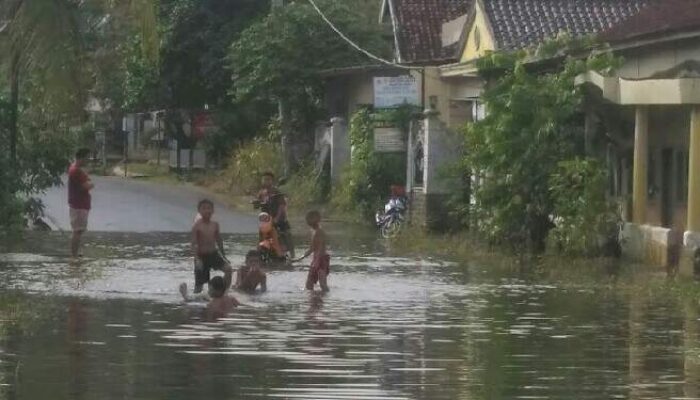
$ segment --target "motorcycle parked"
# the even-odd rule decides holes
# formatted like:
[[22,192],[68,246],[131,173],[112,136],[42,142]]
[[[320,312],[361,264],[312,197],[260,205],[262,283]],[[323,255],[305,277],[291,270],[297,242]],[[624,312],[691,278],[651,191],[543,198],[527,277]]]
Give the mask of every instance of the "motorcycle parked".
[[392,196],[386,204],[383,211],[378,211],[375,215],[375,220],[377,225],[383,238],[391,238],[396,236],[400,231],[401,227],[405,221],[406,216],[406,212],[408,208],[408,199],[404,196]]

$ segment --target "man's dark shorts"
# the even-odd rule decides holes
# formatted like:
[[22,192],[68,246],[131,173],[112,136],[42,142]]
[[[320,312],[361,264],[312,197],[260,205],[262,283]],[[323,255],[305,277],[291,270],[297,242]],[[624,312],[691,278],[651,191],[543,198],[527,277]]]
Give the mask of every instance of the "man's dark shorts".
[[202,268],[198,269],[195,264],[195,285],[199,286],[209,282],[210,278],[210,272],[212,269],[217,270],[222,270],[228,263],[221,255],[218,251],[213,253],[198,255],[202,262]]

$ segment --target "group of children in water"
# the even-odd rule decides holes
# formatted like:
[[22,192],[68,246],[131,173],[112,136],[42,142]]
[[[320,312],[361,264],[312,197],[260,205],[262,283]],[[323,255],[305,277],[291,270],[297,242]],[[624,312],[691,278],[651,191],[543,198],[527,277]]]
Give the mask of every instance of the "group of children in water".
[[[276,206],[275,219],[269,212],[269,207],[259,214],[259,242],[257,248],[246,253],[245,264],[238,268],[233,286],[233,267],[226,257],[219,224],[213,220],[214,206],[212,201],[206,199],[200,201],[197,208],[198,214],[193,225],[191,243],[195,263],[194,274],[195,285],[191,296],[184,282],[180,287],[180,292],[186,301],[208,298],[202,295],[204,284],[208,284],[209,307],[222,312],[240,304],[235,298],[226,294],[231,286],[238,290],[252,293],[259,289],[262,293],[267,290],[267,276],[263,268],[265,261],[285,260],[287,249],[284,245],[291,245],[291,236],[288,231],[289,225],[286,221],[286,203]],[[323,291],[328,291],[327,277],[330,271],[330,258],[326,250],[326,236],[321,226],[321,214],[317,211],[310,211],[306,216],[306,221],[312,231],[310,248],[300,258],[294,258],[292,245],[289,262],[298,262],[312,255],[312,259],[305,286],[307,290],[313,290],[317,282]],[[263,189],[257,198],[267,204],[273,195],[281,197],[270,183],[272,175],[268,173],[264,176]],[[223,271],[223,276],[210,277],[211,270]],[[279,238],[281,234],[286,236],[283,241]]]

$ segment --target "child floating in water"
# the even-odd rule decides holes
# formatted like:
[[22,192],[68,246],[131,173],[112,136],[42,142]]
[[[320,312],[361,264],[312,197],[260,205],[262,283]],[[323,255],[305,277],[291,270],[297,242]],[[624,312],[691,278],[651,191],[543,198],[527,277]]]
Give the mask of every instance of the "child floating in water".
[[225,258],[224,253],[223,241],[221,237],[219,224],[211,219],[214,211],[214,204],[209,200],[206,199],[199,202],[198,207],[198,211],[201,218],[197,219],[192,228],[192,250],[195,261],[195,270],[194,268],[195,282],[194,293],[201,293],[204,283],[209,283],[211,269],[220,270],[226,273],[232,274],[232,268]]
[[261,291],[266,291],[266,274],[262,269],[262,264],[261,253],[256,250],[251,250],[246,254],[245,264],[238,269],[235,286],[239,290],[250,292],[254,292],[259,284]]
[[211,279],[208,286],[208,295],[201,294],[192,296],[188,294],[186,283],[182,283],[179,288],[180,293],[185,301],[191,301],[204,300],[208,301],[207,309],[213,316],[218,317],[226,315],[234,308],[240,305],[237,299],[226,294],[227,291],[231,284],[232,274],[230,270],[225,273],[223,277],[217,276]]
[[280,242],[277,230],[276,230],[272,221],[272,217],[266,212],[259,213],[259,243],[258,248],[262,256],[268,256],[270,259],[283,260],[286,252]]
[[293,261],[300,261],[312,254],[312,259],[306,283],[306,290],[313,290],[316,283],[320,284],[321,289],[325,292],[329,290],[327,282],[327,277],[330,272],[330,257],[327,253],[326,248],[326,235],[320,225],[321,221],[321,214],[317,211],[310,211],[306,216],[306,221],[312,230],[311,244],[309,250],[301,257]]

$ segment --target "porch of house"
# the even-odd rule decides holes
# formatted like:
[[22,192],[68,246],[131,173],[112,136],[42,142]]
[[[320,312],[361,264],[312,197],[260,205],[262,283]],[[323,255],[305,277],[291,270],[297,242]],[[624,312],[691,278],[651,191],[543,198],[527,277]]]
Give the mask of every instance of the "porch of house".
[[590,73],[579,78],[580,83],[585,83],[597,88],[611,109],[609,113],[629,114],[630,129],[633,133],[627,141],[622,138],[612,161],[608,156],[613,178],[611,191],[623,201],[624,228],[621,233],[623,252],[631,258],[668,268],[678,266],[682,275],[691,276],[694,272],[694,254],[700,250],[700,78],[651,79],[629,80],[617,77],[604,77],[595,73]]

